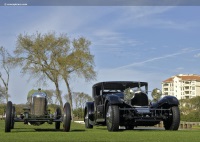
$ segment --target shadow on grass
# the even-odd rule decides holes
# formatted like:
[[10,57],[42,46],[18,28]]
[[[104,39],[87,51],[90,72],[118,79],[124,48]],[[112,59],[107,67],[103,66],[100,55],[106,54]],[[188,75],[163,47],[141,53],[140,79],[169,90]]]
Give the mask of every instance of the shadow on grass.
[[[66,132],[62,130],[64,129],[57,129],[59,130],[55,129],[47,129],[43,128],[45,129],[39,128],[32,128],[34,129],[28,128],[16,128],[10,131],[13,133],[26,132]],[[83,129],[73,129],[68,132],[82,132],[86,130]]]
[[[166,131],[162,128],[148,127],[135,127],[135,128],[131,130],[121,129],[117,130],[120,132],[127,131]],[[94,129],[101,130],[108,131],[107,128],[108,127],[97,127]]]
[[[100,128],[96,127],[98,128],[94,128],[98,130],[108,131],[106,126],[104,129],[103,127],[98,127]],[[116,132],[123,132],[125,130],[122,129],[120,129]]]
[[105,128],[101,127],[97,127],[96,129],[101,130],[107,130],[106,126]]
[[39,128],[41,129],[36,128],[38,129],[34,129],[35,131],[42,132],[63,132],[63,130],[61,129],[45,129]]
[[[56,130],[57,129],[35,129],[35,131],[42,132],[66,132],[62,129]],[[68,132],[82,132],[86,130],[83,129],[73,129]]]
[[84,129],[74,129],[69,132],[83,132],[87,130]]

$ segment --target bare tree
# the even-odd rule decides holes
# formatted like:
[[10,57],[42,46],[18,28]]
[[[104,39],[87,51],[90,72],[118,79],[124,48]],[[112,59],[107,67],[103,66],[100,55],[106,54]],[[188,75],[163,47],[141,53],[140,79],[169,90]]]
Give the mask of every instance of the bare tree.
[[68,91],[70,105],[71,105],[73,109],[72,96],[72,92],[70,88],[69,81],[72,75],[75,74],[79,77],[81,77],[85,78],[86,81],[94,80],[96,77],[96,73],[94,70],[94,59],[93,61],[94,56],[90,53],[89,47],[91,43],[91,42],[87,40],[83,37],[79,37],[81,38],[75,39],[73,40],[72,45],[74,45],[70,48],[71,50],[72,51],[68,53],[60,58],[59,58],[58,62],[60,71],[60,73],[66,84]]
[[56,95],[59,101],[61,107],[63,107],[63,104],[59,87],[59,82],[61,78],[58,71],[59,71],[57,63],[57,58],[61,56],[62,56],[63,51],[64,53],[68,44],[68,38],[67,38],[63,35],[59,36],[61,37],[56,37],[54,33],[44,34],[46,35],[42,35],[39,33],[35,33],[37,34],[29,35],[25,34],[25,35],[20,34],[17,40],[17,44],[16,48],[14,52],[15,56],[8,61],[14,65],[23,67],[22,68],[22,73],[25,74],[30,74],[31,77],[36,79],[40,82],[45,82],[47,78],[48,79],[51,80],[54,84],[56,88]]
[[0,103],[3,103],[5,99],[6,94],[6,90],[4,86],[3,88],[0,84]]
[[19,34],[17,42],[17,46],[14,52],[16,56],[10,60],[13,64],[17,65],[22,66],[22,70],[24,74],[27,73],[31,75],[32,77],[36,78],[36,77],[43,81],[47,78],[53,82],[56,88],[56,94],[61,106],[63,106],[63,104],[60,90],[59,89],[59,80],[64,79],[68,90],[69,98],[69,103],[73,109],[72,102],[72,98],[70,86],[69,81],[71,76],[75,74],[81,77],[83,77],[87,80],[91,80],[96,77],[96,73],[93,68],[94,68],[94,64],[93,57],[90,53],[89,48],[90,42],[82,37],[78,39],[74,39],[71,44],[70,40],[64,33],[57,37],[54,33],[43,34],[38,33],[31,35],[24,34],[26,35]]
[[[0,72],[0,80],[2,81],[3,85],[5,88],[4,95],[3,93],[5,100],[6,98],[6,102],[8,102],[9,95],[8,92],[8,87],[10,76],[10,71],[11,67],[8,63],[7,61],[11,56],[8,52],[4,47],[0,47],[0,59],[1,57],[0,62],[1,67],[2,67],[3,71],[2,70]],[[3,72],[4,71],[5,72],[5,76],[3,78]]]

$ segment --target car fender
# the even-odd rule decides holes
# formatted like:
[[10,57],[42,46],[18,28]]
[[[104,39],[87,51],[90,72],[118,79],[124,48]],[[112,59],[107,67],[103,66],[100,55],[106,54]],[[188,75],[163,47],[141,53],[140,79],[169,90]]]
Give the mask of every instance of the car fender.
[[115,95],[108,95],[110,96],[106,96],[105,103],[105,109],[108,102],[109,102],[110,105],[119,105],[123,104],[123,100],[119,97]]
[[[88,112],[88,116],[89,120],[94,121],[94,102],[86,102],[84,114],[84,117],[86,113],[86,109]],[[84,118],[84,123],[85,121],[85,117]]]
[[167,108],[174,106],[178,106],[179,104],[179,102],[177,98],[173,96],[166,96],[162,98],[157,102],[153,104],[153,107],[160,107],[158,108],[162,107]]

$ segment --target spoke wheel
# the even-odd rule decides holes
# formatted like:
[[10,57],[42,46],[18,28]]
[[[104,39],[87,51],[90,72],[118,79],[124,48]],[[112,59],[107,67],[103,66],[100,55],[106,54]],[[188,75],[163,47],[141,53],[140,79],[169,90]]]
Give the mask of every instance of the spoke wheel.
[[169,117],[165,120],[163,121],[165,130],[178,130],[180,122],[180,111],[178,106],[174,106],[173,108],[172,106]]
[[14,122],[15,114],[15,106],[12,106],[12,112],[11,116],[12,114],[11,119],[11,129],[14,129],[15,120]]
[[118,131],[119,129],[119,109],[117,105],[109,105],[108,103],[107,107],[106,118],[106,123],[108,131]]
[[[54,118],[59,119],[61,118],[61,109],[58,107],[56,110],[56,117]],[[55,129],[58,130],[60,129],[60,122],[55,122]]]
[[12,103],[10,100],[7,104],[6,110],[6,114],[5,125],[5,132],[10,132],[12,124]]
[[89,113],[87,109],[85,111],[85,128],[92,129],[93,127],[94,126],[90,124],[89,121],[90,121],[89,118]]
[[69,103],[65,103],[64,107],[64,111],[63,114],[64,112],[63,119],[63,128],[65,132],[69,132],[70,131],[71,119],[71,108]]

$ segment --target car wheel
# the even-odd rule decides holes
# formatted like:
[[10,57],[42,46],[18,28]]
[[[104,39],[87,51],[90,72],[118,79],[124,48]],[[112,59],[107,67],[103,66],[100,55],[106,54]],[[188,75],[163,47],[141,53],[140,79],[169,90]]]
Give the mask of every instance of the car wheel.
[[[61,110],[59,106],[56,110],[56,114],[55,119],[60,119],[61,115]],[[59,130],[60,128],[60,120],[59,122],[55,122],[55,129]]]
[[173,106],[175,107],[172,107],[168,118],[167,119],[163,121],[165,130],[178,130],[180,122],[180,111],[178,106]]
[[11,129],[11,125],[12,121],[11,123],[12,119],[12,102],[10,101],[8,101],[6,109],[6,113],[5,126],[5,132],[10,132]]
[[93,127],[94,126],[90,124],[89,121],[89,114],[86,108],[85,110],[85,128],[92,129]]
[[71,108],[69,103],[65,103],[64,108],[63,114],[64,112],[63,121],[63,127],[65,132],[69,132],[70,131],[71,117]]
[[107,110],[106,113],[106,123],[108,131],[118,131],[119,129],[119,107],[116,105],[112,105],[108,104],[106,110]]
[[14,124],[15,124],[14,120],[15,116],[15,106],[12,106],[12,110],[11,123],[11,129],[14,129]]

